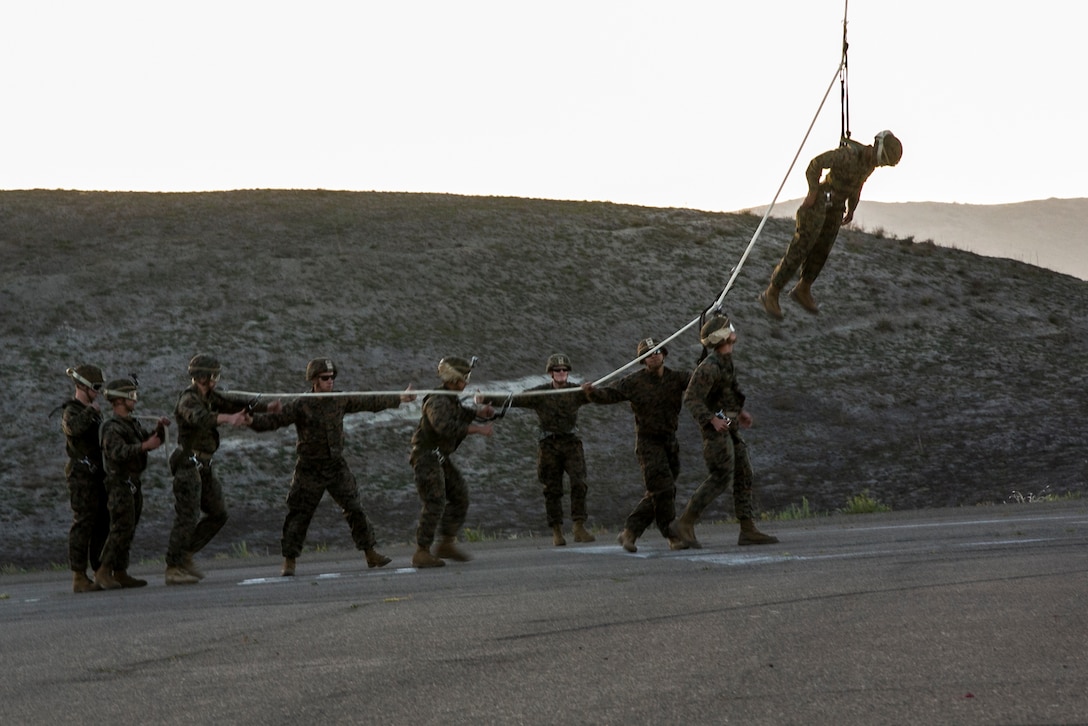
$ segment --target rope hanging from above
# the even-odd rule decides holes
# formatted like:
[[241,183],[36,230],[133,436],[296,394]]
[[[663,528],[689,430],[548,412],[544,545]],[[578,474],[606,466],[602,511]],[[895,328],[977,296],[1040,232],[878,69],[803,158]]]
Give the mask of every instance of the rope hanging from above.
[[849,0],[845,0],[843,24],[842,57],[840,67],[840,92],[841,114],[841,130],[840,145],[845,146],[851,137],[849,113],[848,68],[847,12]]

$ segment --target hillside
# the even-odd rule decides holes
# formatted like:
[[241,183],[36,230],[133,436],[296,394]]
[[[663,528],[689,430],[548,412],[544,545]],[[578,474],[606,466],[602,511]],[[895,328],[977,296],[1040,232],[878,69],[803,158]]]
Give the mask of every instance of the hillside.
[[[599,378],[628,361],[640,336],[669,336],[716,299],[760,220],[755,216],[595,203],[437,195],[301,191],[160,194],[0,191],[0,362],[9,375],[0,450],[0,565],[64,562],[70,517],[63,477],[63,441],[53,409],[71,394],[66,367],[97,361],[109,377],[138,372],[142,385],[138,414],[170,413],[194,352],[214,352],[224,363],[223,389],[301,392],[304,365],[311,356],[331,356],[341,365],[340,390],[380,390],[434,386],[437,359],[451,354],[480,356],[473,385],[492,391],[537,383],[548,353],[566,351],[581,378]],[[834,510],[862,490],[896,509],[1003,503],[1022,495],[1084,491],[1088,473],[1083,435],[1088,364],[1088,283],[1040,267],[936,245],[844,231],[816,288],[825,312],[816,318],[785,301],[786,321],[770,321],[755,300],[793,227],[788,219],[771,219],[726,302],[740,334],[735,358],[756,426],[748,434],[761,507],[771,512],[806,503],[814,510]],[[535,471],[535,420],[516,410],[497,424],[494,438],[471,437],[456,455],[473,493],[467,525],[491,533],[524,536],[545,530]],[[217,462],[233,517],[209,550],[277,552],[284,500],[293,462],[293,430],[266,435],[228,430]],[[392,414],[350,416],[351,461],[381,541],[409,541],[419,509],[406,454],[419,403]],[[591,406],[580,417],[590,473],[590,524],[615,530],[641,493],[628,409]],[[165,451],[155,452],[145,483],[145,513],[136,537],[134,557],[162,557],[172,510]],[[704,475],[696,431],[685,414],[680,432],[684,455],[678,498],[685,500]],[[347,529],[327,499],[312,526],[310,545],[350,546]],[[694,332],[671,344],[668,366],[691,366],[700,351]],[[714,519],[732,515],[728,495],[707,514]]]
[[[987,256],[1014,259],[1088,280],[1088,249],[1085,232],[1088,227],[1088,199],[1049,199],[997,205],[972,205],[929,202],[884,203],[863,200],[857,210],[853,224],[859,229],[901,238],[913,236],[918,241],[931,240],[942,246],[953,247]],[[792,200],[776,204],[774,216],[793,217],[800,200]]]

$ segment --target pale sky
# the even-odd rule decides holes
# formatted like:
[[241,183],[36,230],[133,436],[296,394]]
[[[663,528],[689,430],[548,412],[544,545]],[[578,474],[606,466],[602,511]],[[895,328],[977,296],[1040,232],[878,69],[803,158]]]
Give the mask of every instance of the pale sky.
[[1088,67],[1084,23],[1088,5],[1062,0],[1012,4],[967,0],[764,0],[590,0],[531,2],[524,0],[310,0],[80,1],[5,0],[0,7],[0,189],[189,191],[268,188],[406,191],[584,200],[728,211],[771,203],[830,84],[833,88],[778,200],[802,197],[807,159],[837,144],[840,132],[839,65],[844,13],[848,16],[850,119],[854,138],[868,142],[885,127],[902,139],[905,151],[899,167],[875,171],[862,198],[886,202],[931,201],[985,204],[1088,196],[1088,105],[1082,75]]

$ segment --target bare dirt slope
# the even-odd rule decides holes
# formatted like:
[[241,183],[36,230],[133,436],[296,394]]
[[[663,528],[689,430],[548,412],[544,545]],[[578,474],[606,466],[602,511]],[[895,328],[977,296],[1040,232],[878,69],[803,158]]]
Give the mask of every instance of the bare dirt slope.
[[[9,377],[0,432],[0,566],[64,562],[69,515],[63,478],[63,441],[53,409],[71,393],[64,369],[81,362],[98,362],[110,377],[136,371],[142,383],[140,412],[167,415],[186,381],[185,364],[196,351],[214,352],[225,364],[222,387],[270,392],[301,391],[304,363],[319,354],[339,361],[341,390],[433,386],[436,360],[448,354],[480,356],[473,383],[489,391],[541,382],[545,358],[557,350],[572,356],[579,376],[597,379],[631,359],[640,336],[666,336],[687,324],[718,296],[759,222],[758,216],[576,202],[409,194],[261,191],[197,194],[137,194],[36,191],[0,193],[0,364]],[[816,289],[824,313],[814,318],[787,301],[785,322],[768,320],[755,300],[792,229],[790,220],[770,220],[725,304],[741,335],[735,357],[757,426],[748,432],[762,508],[771,512],[802,505],[833,511],[862,490],[897,509],[1000,503],[1022,494],[1083,492],[1088,473],[1083,433],[1088,363],[1088,283],[1021,262],[845,230]],[[474,495],[467,525],[490,533],[525,536],[544,530],[542,502],[535,479],[535,422],[528,412],[513,412],[499,423],[493,439],[469,439],[457,455]],[[209,551],[277,551],[285,495],[293,462],[293,430],[262,435],[231,430],[216,461],[234,516]],[[381,540],[408,541],[419,508],[406,458],[418,403],[392,414],[352,416],[350,457]],[[630,412],[620,406],[583,408],[581,423],[591,480],[590,524],[615,530],[640,494]],[[163,555],[172,507],[165,451],[155,453],[145,481],[146,507],[135,545],[137,558]],[[685,415],[680,433],[685,454],[678,494],[683,501],[703,477],[696,430]],[[347,528],[327,501],[311,528],[311,545],[349,546]],[[700,351],[694,332],[670,345],[669,366],[691,367]],[[708,516],[730,517],[731,501],[725,496]]]

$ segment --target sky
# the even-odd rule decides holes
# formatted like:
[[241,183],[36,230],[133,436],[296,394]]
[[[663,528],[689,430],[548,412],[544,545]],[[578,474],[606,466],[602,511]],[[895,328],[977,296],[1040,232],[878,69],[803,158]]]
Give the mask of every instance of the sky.
[[1060,0],[1013,4],[966,0],[743,0],[552,0],[546,3],[521,0],[298,0],[77,1],[3,2],[0,13],[0,189],[191,191],[267,188],[403,191],[581,200],[731,212],[804,196],[807,159],[837,145],[841,129],[840,78],[844,16],[847,21],[849,114],[852,137],[870,144],[874,133],[890,128],[904,143],[904,157],[896,169],[878,168],[867,184],[862,198],[885,202],[927,201],[986,204],[1088,196],[1088,102],[1081,77],[1088,65],[1083,27],[1088,5]]

